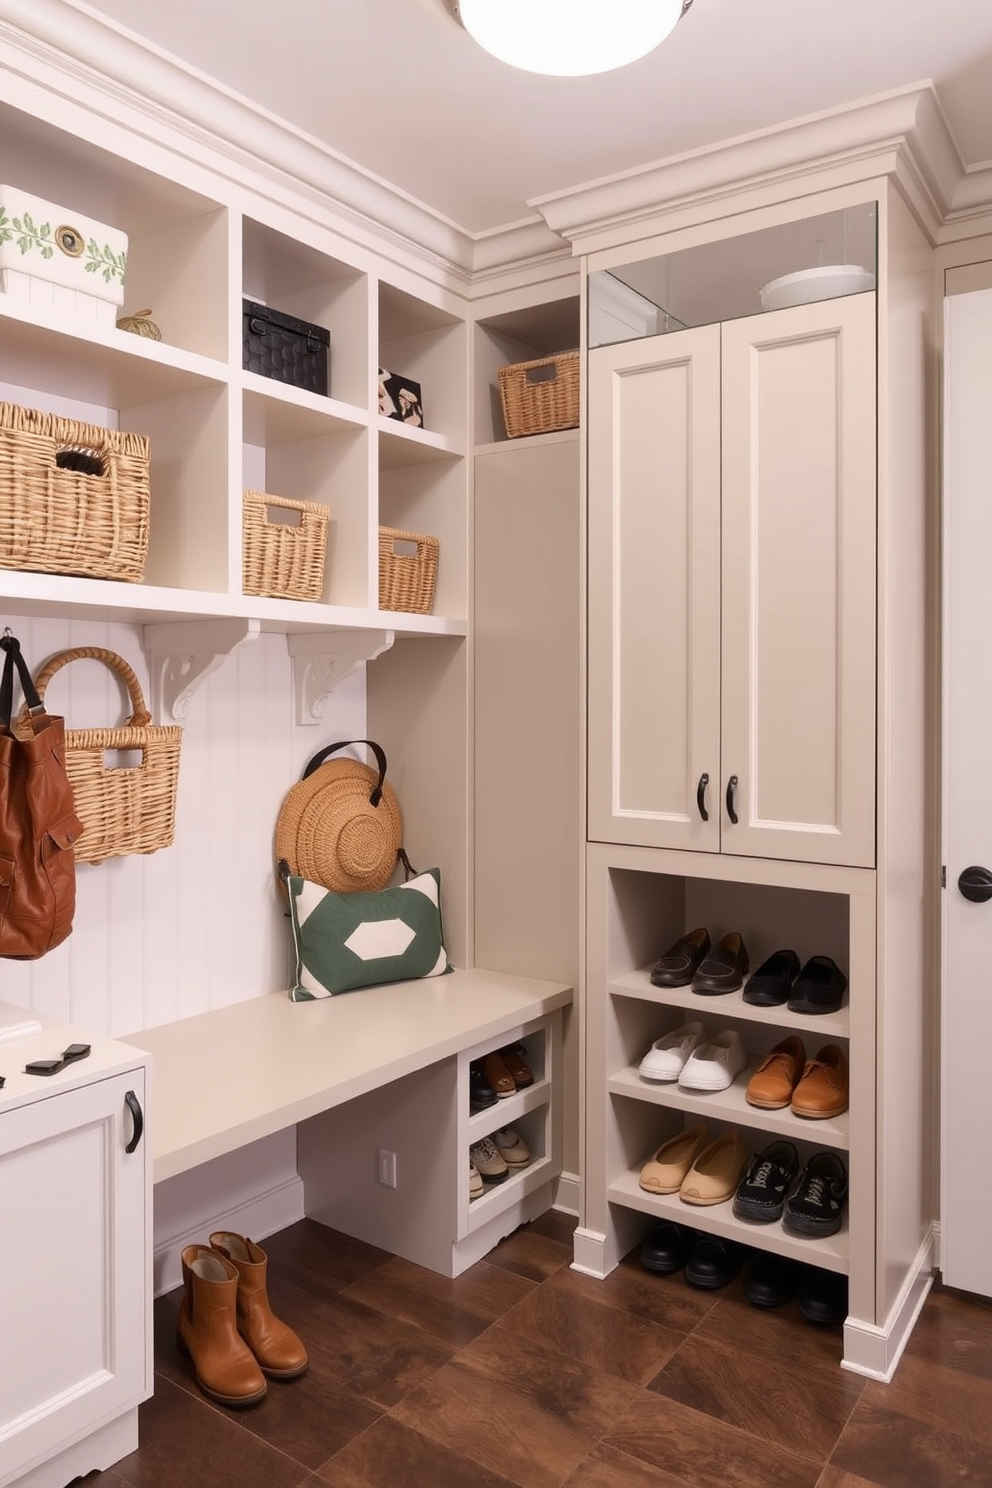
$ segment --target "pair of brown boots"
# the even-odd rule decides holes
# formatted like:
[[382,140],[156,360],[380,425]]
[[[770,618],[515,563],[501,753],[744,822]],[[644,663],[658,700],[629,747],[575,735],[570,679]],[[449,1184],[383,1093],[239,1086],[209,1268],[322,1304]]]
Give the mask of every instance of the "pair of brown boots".
[[266,1290],[267,1255],[248,1238],[228,1232],[212,1232],[208,1246],[193,1244],[182,1250],[183,1293],[177,1320],[177,1344],[192,1359],[199,1388],[212,1399],[227,1406],[247,1406],[262,1400],[268,1389],[266,1377],[287,1381],[302,1374],[308,1366],[308,1353],[296,1333],[272,1314]]

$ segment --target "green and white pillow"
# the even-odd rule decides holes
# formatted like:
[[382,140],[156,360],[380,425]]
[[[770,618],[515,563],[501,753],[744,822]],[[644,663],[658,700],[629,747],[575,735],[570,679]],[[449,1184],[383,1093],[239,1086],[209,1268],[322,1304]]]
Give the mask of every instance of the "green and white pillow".
[[444,948],[440,904],[440,871],[434,868],[414,876],[402,885],[377,892],[341,894],[292,875],[287,880],[295,958],[290,998],[295,1001],[316,1000],[365,986],[440,975],[451,970]]

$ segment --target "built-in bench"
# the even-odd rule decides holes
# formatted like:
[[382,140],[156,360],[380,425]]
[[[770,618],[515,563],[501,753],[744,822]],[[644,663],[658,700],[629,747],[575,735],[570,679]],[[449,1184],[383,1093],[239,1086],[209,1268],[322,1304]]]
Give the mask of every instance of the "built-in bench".
[[[567,985],[471,968],[439,977],[372,988],[309,1003],[292,1003],[284,993],[265,995],[127,1036],[127,1041],[152,1054],[150,1133],[155,1181],[161,1182],[291,1126],[297,1126],[297,1159],[308,1215],[448,1275],[457,1275],[518,1224],[547,1208],[561,1167],[560,1098],[561,1012],[573,995]],[[535,1076],[534,1084],[480,1114],[469,1111],[469,1064],[490,1050],[524,1039]],[[475,1201],[468,1198],[469,1145],[488,1132],[513,1123],[533,1153],[531,1165]],[[384,1173],[380,1153],[392,1154]],[[395,1188],[385,1181],[395,1168]]]

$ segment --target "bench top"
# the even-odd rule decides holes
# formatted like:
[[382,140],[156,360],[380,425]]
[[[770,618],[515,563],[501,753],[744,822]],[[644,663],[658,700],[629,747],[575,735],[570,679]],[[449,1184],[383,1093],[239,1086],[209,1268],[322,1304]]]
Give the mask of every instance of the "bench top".
[[491,1041],[572,1001],[568,985],[474,968],[437,977],[370,988],[307,1003],[292,1003],[284,992],[268,994],[126,1036],[124,1042],[151,1054],[153,1173],[157,1183],[464,1050]]

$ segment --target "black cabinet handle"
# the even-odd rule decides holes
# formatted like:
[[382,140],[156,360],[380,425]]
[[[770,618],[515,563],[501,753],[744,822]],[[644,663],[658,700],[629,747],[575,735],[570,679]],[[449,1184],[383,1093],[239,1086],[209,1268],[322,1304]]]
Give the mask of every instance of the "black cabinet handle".
[[735,807],[735,793],[739,782],[737,775],[732,775],[728,781],[726,792],[726,807],[728,816],[732,824],[738,824],[739,819]]
[[972,902],[983,903],[992,898],[992,873],[987,868],[980,866],[970,866],[962,871],[958,880],[958,887],[963,897]]
[[705,805],[705,794],[710,778],[707,772],[700,775],[696,795],[697,806],[701,820],[705,822],[709,820],[709,814]]
[[129,1154],[135,1151],[142,1138],[144,1122],[142,1108],[134,1091],[128,1090],[125,1094],[125,1102],[133,1118],[133,1133],[131,1139],[125,1147],[125,1152]]

